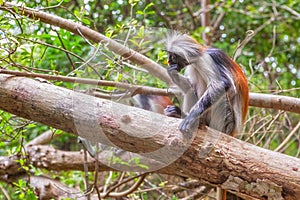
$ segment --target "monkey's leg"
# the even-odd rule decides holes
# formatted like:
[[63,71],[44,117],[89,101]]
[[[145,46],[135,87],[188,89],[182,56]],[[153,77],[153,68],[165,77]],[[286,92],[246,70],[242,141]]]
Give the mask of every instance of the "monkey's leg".
[[193,106],[188,115],[181,123],[179,126],[180,131],[188,137],[191,138],[192,136],[193,131],[198,127],[199,119],[205,112],[209,111],[209,110],[213,104],[217,103],[220,99],[221,98],[226,98],[226,92],[230,89],[231,85],[230,81],[228,80],[224,80],[217,83],[213,83],[208,87],[206,91],[194,106]]

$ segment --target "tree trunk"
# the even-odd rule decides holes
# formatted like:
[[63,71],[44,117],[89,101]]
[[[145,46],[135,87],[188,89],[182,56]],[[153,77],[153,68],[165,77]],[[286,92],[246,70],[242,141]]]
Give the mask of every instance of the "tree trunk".
[[0,109],[28,119],[42,123],[86,138],[95,143],[100,142],[106,145],[99,148],[114,147],[110,154],[125,159],[138,157],[140,159],[134,163],[129,162],[124,165],[100,160],[111,167],[120,170],[154,171],[167,169],[169,174],[175,174],[203,180],[210,184],[239,194],[261,199],[300,199],[300,163],[298,159],[283,154],[270,151],[236,139],[211,129],[198,130],[195,138],[191,142],[184,138],[177,128],[180,119],[170,118],[154,113],[110,101],[97,98],[46,83],[42,83],[31,79],[6,75],[0,75]]

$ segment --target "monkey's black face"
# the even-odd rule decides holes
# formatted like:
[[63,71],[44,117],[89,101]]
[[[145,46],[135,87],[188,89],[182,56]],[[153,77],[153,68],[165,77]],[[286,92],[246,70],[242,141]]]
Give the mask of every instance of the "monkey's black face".
[[177,65],[177,66],[176,70],[178,71],[182,71],[180,70],[182,69],[186,66],[190,64],[186,59],[182,57],[177,55],[177,54],[170,52],[169,53],[168,62],[169,66],[173,65]]

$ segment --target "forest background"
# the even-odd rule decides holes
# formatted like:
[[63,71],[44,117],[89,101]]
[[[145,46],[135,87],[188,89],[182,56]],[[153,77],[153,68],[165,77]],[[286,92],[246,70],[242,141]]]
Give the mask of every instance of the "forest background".
[[[19,13],[20,9],[25,6],[58,16],[88,27],[149,58],[163,67],[167,67],[167,53],[164,49],[163,39],[169,30],[177,30],[188,33],[200,43],[222,49],[240,65],[249,82],[249,88],[252,93],[261,93],[300,98],[300,10],[298,1],[271,0],[267,1],[249,1],[245,0],[233,1],[177,1],[173,0],[151,1],[147,0],[89,1],[72,0],[58,1],[16,1],[12,4],[21,6],[7,9],[7,4],[0,0],[0,73],[26,72],[25,76],[32,73],[53,75],[49,83],[102,98],[112,98],[120,103],[120,96],[128,98],[127,90],[112,86],[98,86],[80,83],[79,79],[74,81],[69,81],[61,77],[85,78],[168,89],[168,82],[154,76],[142,66],[111,51],[106,44],[101,44],[86,38],[79,33],[75,34],[66,29],[55,26],[45,20],[39,20]],[[76,136],[49,126],[19,117],[4,110],[0,112],[0,155],[3,162],[9,157],[18,155],[17,164],[29,174],[37,176],[44,174],[66,186],[82,192],[86,190],[87,182],[94,182],[97,177],[100,191],[105,191],[109,184],[119,182],[126,177],[136,176],[135,172],[103,172],[99,175],[89,172],[62,169],[52,170],[41,168],[31,162],[25,150],[30,142],[39,136],[50,132],[51,138],[45,145],[52,145],[58,150],[77,152],[83,147],[77,143]],[[299,114],[280,109],[260,108],[251,105],[243,132],[237,138],[261,147],[299,158],[300,150],[300,129]],[[194,183],[189,191],[178,189],[180,184],[190,181],[177,177],[155,174],[148,177],[137,193],[132,191],[130,198],[134,199],[179,198],[189,195],[204,184]],[[10,180],[1,172],[0,198],[13,199],[28,198],[35,199],[38,193],[21,175]],[[206,196],[214,195],[212,188],[206,185],[206,190],[197,190],[197,195]],[[43,82],[51,78],[41,76],[39,81]],[[122,189],[129,187],[125,182]],[[175,103],[179,102],[171,95]]]

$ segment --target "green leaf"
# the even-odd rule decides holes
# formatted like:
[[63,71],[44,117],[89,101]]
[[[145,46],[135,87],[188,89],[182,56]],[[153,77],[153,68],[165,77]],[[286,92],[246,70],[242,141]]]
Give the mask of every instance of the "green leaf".
[[140,10],[136,11],[136,14],[144,15],[144,12]]
[[130,39],[128,40],[136,46],[139,46],[139,44],[136,40]]
[[150,15],[156,14],[155,11],[149,11],[145,14]]
[[86,18],[81,18],[81,20],[84,24],[89,25],[91,24],[90,20]]
[[145,7],[144,11],[145,11],[152,6],[155,5],[152,1],[151,3],[150,3]]

